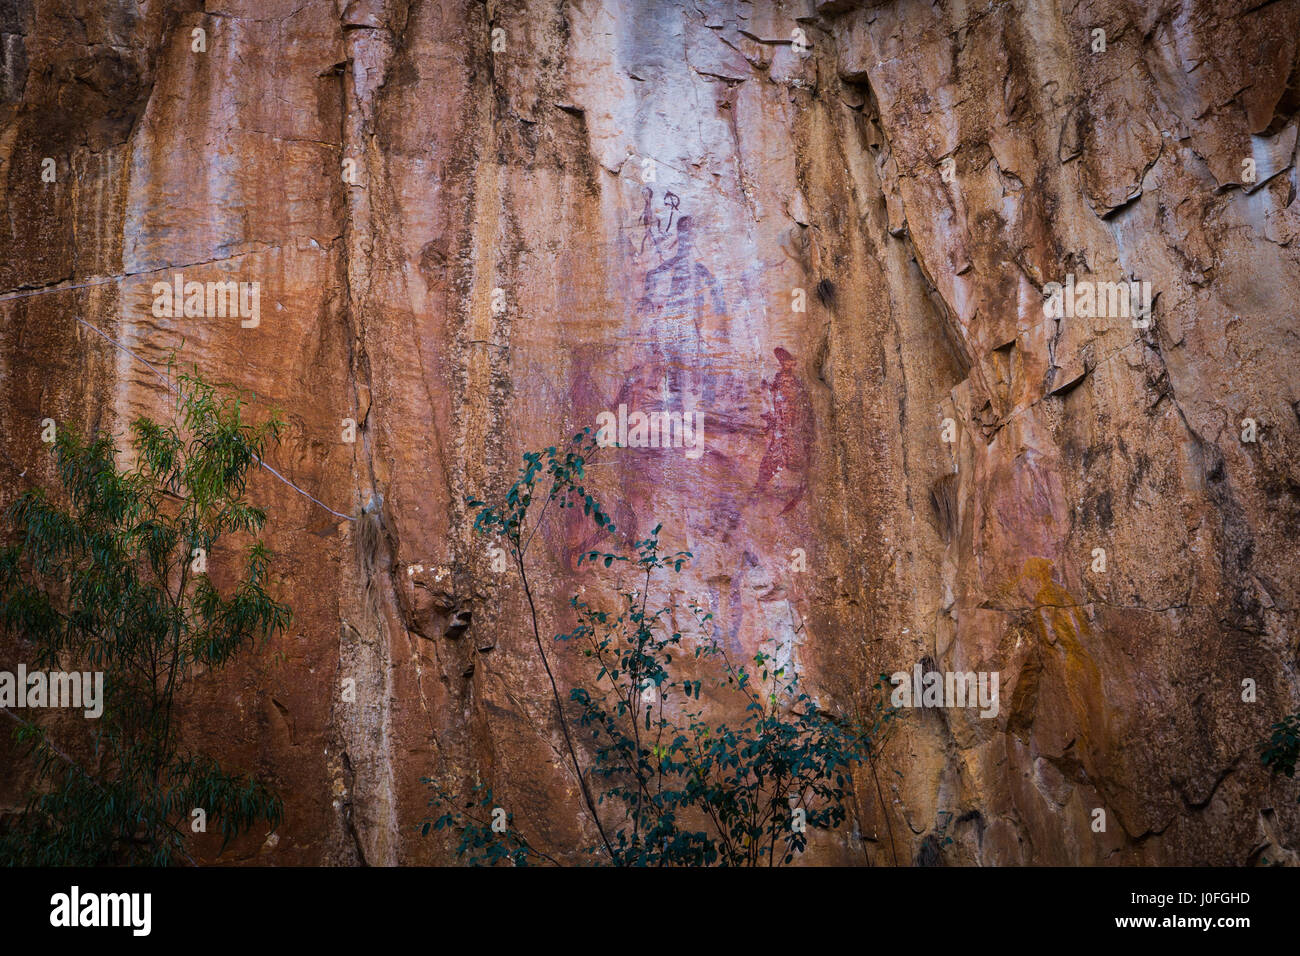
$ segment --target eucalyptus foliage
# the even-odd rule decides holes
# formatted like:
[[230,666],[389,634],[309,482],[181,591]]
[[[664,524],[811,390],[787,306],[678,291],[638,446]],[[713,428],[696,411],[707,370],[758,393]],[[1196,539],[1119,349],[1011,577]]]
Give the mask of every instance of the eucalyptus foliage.
[[1259,745],[1261,761],[1275,775],[1284,775],[1289,778],[1294,778],[1296,771],[1297,761],[1300,756],[1300,710],[1286,716],[1280,721],[1272,725],[1270,738]]
[[[690,602],[688,634],[677,629],[678,607],[652,601],[693,558],[689,552],[664,553],[660,544],[661,524],[627,553],[587,551],[578,560],[625,571],[635,587],[617,584],[614,607],[597,606],[575,596],[569,601],[576,623],[571,631],[554,636],[558,646],[584,663],[584,679],[563,699],[541,636],[525,555],[548,508],[579,508],[605,533],[617,530],[608,513],[584,485],[586,464],[596,447],[588,428],[563,454],[554,447],[524,455],[524,468],[499,507],[471,497],[476,531],[503,539],[512,556],[528,605],[535,645],[551,685],[553,702],[584,812],[598,840],[584,849],[596,864],[659,866],[769,866],[791,863],[806,847],[810,831],[835,829],[844,823],[854,767],[876,760],[894,712],[877,682],[867,714],[838,715],[824,708],[800,688],[793,670],[762,649],[745,665],[733,662],[713,636],[712,615]],[[557,862],[526,837],[483,785],[459,800],[439,781],[426,777],[438,814],[423,822],[422,831],[451,830],[458,838],[459,857],[472,864]],[[733,721],[716,721],[707,715],[728,710],[741,715]],[[535,501],[541,513],[530,518]]]
[[[281,803],[265,784],[227,771],[213,759],[184,749],[177,724],[176,703],[190,684],[288,626],[291,610],[268,593],[271,554],[256,537],[267,514],[244,498],[248,474],[285,426],[276,414],[260,425],[243,422],[244,404],[238,394],[183,374],[178,381],[175,423],[165,425],[140,416],[130,424],[134,464],[119,470],[113,438],[103,433],[84,440],[68,427],[59,430],[53,449],[59,489],[27,491],[6,512],[6,547],[0,551],[0,626],[40,668],[104,671],[104,712],[89,725],[89,747],[59,747],[37,723],[22,721],[15,734],[35,764],[35,787],[25,811],[0,833],[0,862],[11,865],[165,865],[190,858],[185,848],[193,809],[201,808],[227,841],[262,820],[274,827],[281,821]],[[253,538],[234,586],[223,595],[204,571],[207,555],[230,534]]]

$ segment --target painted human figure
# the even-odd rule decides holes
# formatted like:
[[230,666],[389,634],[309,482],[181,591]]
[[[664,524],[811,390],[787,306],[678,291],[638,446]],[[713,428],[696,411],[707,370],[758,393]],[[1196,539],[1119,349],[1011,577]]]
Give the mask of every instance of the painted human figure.
[[639,250],[639,254],[644,254],[647,240],[651,242],[653,249],[659,250],[661,228],[659,217],[655,216],[652,206],[654,193],[652,187],[646,185],[643,190],[644,207],[640,220],[643,227],[643,232]]
[[794,508],[802,498],[807,489],[807,472],[812,449],[813,412],[810,398],[797,372],[795,356],[781,346],[773,350],[779,364],[779,370],[771,382],[763,381],[763,385],[771,394],[772,410],[763,414],[767,448],[759,467],[756,493],[764,492],[781,473],[787,471],[799,479],[780,514],[785,514]]
[[676,220],[676,251],[672,257],[647,272],[644,281],[644,292],[636,311],[644,318],[640,334],[651,355],[658,386],[678,404],[684,400],[689,372],[704,380],[704,388],[698,398],[709,399],[708,377],[705,373],[706,358],[702,335],[706,309],[711,308],[715,316],[724,316],[726,308],[720,283],[697,258],[693,220],[689,215]]
[[675,255],[647,273],[645,279],[645,296],[641,302],[653,302],[657,300],[662,280],[668,280],[667,296],[664,305],[669,308],[688,306],[693,308],[698,326],[698,313],[704,308],[706,292],[711,298],[710,304],[718,314],[726,312],[720,284],[708,269],[696,257],[693,217],[683,216],[677,222]]
[[655,215],[653,208],[654,191],[652,187],[645,186],[642,193],[643,199],[643,210],[639,221],[642,227],[642,236],[638,254],[644,256],[647,239],[651,242],[656,253],[660,248],[661,237],[667,235],[672,226],[674,217],[680,205],[680,197],[668,190],[664,196],[664,203],[669,209],[668,221],[665,225],[659,216]]

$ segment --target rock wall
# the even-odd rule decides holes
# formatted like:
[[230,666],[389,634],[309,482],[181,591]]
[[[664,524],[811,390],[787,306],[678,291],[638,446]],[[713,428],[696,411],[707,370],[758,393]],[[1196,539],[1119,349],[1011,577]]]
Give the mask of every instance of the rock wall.
[[[862,707],[882,671],[997,672],[1000,710],[912,709],[873,779],[858,775],[851,823],[811,852],[818,863],[1245,864],[1293,857],[1300,817],[1294,785],[1263,773],[1253,746],[1298,701],[1296,539],[1300,533],[1297,120],[1300,103],[1300,3],[765,0],[438,0],[9,1],[0,6],[0,438],[3,502],[49,472],[39,422],[117,429],[167,400],[153,365],[171,354],[282,409],[292,428],[271,463],[320,504],[262,472],[255,481],[295,626],[261,655],[208,680],[186,705],[191,742],[276,783],[288,806],[279,832],[249,836],[220,859],[281,864],[394,864],[450,861],[448,845],[413,829],[426,814],[424,777],[491,782],[518,822],[551,848],[587,839],[517,586],[470,529],[463,496],[503,489],[525,451],[556,443],[621,405],[704,413],[701,449],[611,449],[596,479],[629,541],[662,521],[667,546],[697,555],[678,592],[713,611],[723,646],[746,653],[772,640],[824,702]],[[578,520],[547,522],[533,556],[546,628],[567,630],[567,596],[595,581],[575,557],[595,542]],[[153,282],[260,282],[260,316],[155,318]],[[1149,282],[1151,315],[1132,319],[1127,294],[1088,309],[1076,287]],[[12,806],[26,778],[9,748],[0,793]]]

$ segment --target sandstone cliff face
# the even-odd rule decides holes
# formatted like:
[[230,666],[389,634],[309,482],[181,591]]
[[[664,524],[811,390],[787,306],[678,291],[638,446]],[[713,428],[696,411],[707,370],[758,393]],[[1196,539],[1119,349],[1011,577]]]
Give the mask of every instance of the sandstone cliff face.
[[[508,485],[523,451],[558,442],[620,405],[704,412],[704,449],[612,451],[599,471],[602,492],[629,536],[663,522],[667,544],[698,556],[681,589],[712,609],[729,649],[775,641],[823,700],[850,707],[884,671],[998,672],[1001,710],[916,709],[904,719],[877,781],[858,780],[852,823],[809,855],[820,863],[1244,863],[1293,855],[1300,821],[1293,784],[1269,781],[1252,747],[1298,699],[1296,539],[1300,532],[1300,265],[1295,161],[1300,90],[1300,4],[1017,0],[1001,3],[553,0],[549,2],[12,0],[0,6],[0,366],[4,501],[48,473],[40,420],[121,430],[132,415],[161,409],[166,391],[150,370],[73,319],[75,315],[155,365],[175,349],[210,378],[236,382],[284,410],[292,430],[272,463],[333,511],[381,515],[379,546],[358,556],[357,527],[263,473],[255,482],[296,624],[260,658],[225,673],[188,703],[192,742],[276,782],[287,801],[286,822],[272,839],[250,838],[223,858],[285,864],[447,862],[447,846],[412,829],[426,813],[422,776],[491,781],[518,821],[550,846],[574,845],[585,832],[516,586],[470,529],[463,497]],[[154,317],[152,284],[185,280],[260,282],[260,320]],[[546,628],[567,630],[566,597],[594,580],[574,560],[593,541],[576,521],[547,524],[536,557]],[[1150,282],[1152,319],[1044,312],[1045,293],[1073,282]],[[5,773],[3,797],[12,803],[24,777]]]

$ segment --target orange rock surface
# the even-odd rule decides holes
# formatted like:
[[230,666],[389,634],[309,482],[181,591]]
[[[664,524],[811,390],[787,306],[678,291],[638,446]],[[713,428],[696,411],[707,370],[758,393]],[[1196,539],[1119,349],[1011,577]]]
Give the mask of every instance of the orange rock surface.
[[[414,829],[427,812],[423,775],[490,780],[520,823],[551,848],[591,839],[560,757],[558,728],[513,575],[497,571],[462,502],[512,482],[522,452],[556,443],[621,406],[704,413],[703,449],[613,449],[596,471],[603,498],[629,540],[663,522],[666,547],[695,552],[681,589],[713,611],[724,646],[747,652],[775,640],[825,702],[854,702],[885,672],[998,671],[1001,711],[913,710],[900,725],[875,782],[857,780],[849,825],[811,848],[811,863],[1239,864],[1295,858],[1300,815],[1294,782],[1270,780],[1253,747],[1297,701],[1300,505],[1300,205],[1296,205],[1300,4],[1098,0],[1095,4],[735,0],[523,2],[19,0],[0,12],[0,505],[50,474],[40,421],[121,430],[134,414],[162,414],[167,393],[152,371],[74,319],[74,315],[156,366],[171,354],[282,409],[291,428],[270,463],[343,519],[262,472],[254,484],[295,626],[272,646],[208,680],[185,703],[189,742],[276,784],[288,809],[276,835],[250,834],[220,859],[277,864],[450,863],[449,845]],[[548,522],[533,558],[545,629],[568,630],[567,597],[599,578],[575,560],[594,540],[579,522]],[[259,318],[154,316],[154,282],[259,282]],[[1047,315],[1044,295],[1071,276],[1075,282],[1150,282],[1155,306],[1145,329],[1123,315]],[[7,741],[0,748],[0,807],[17,804],[28,774]],[[383,520],[379,549],[359,560],[354,518],[368,501]]]

